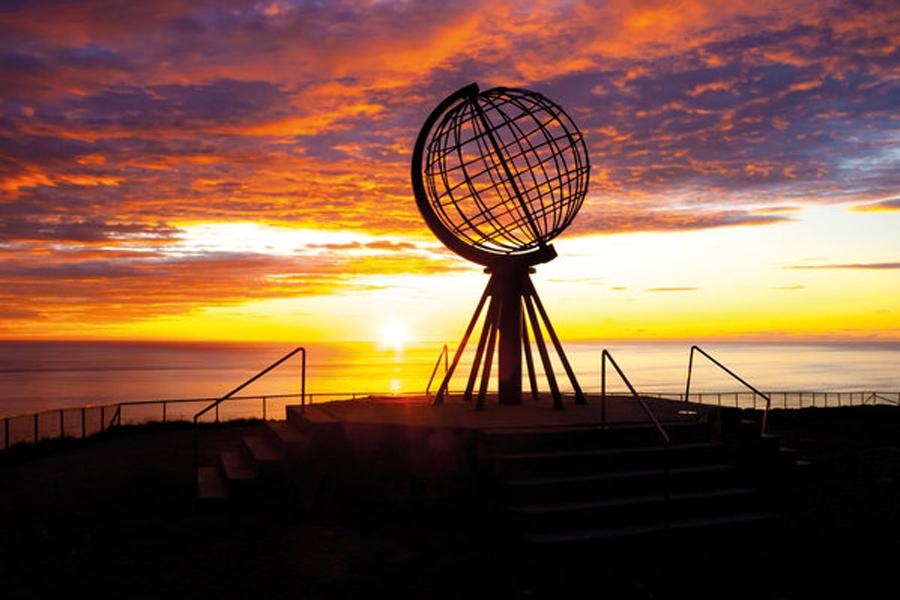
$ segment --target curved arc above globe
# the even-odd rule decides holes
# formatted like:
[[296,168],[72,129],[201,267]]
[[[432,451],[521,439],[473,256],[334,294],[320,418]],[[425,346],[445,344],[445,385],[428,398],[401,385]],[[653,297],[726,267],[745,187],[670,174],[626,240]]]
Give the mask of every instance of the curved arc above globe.
[[430,133],[438,119],[454,105],[461,100],[473,94],[477,95],[479,90],[478,85],[473,83],[458,90],[446,98],[433,110],[424,123],[417,138],[413,153],[411,177],[413,189],[419,211],[429,228],[444,245],[462,257],[470,261],[485,265],[491,264],[493,256],[464,243],[446,229],[432,208],[425,187],[423,176],[423,160],[425,149]]
[[[589,177],[589,160],[581,133],[562,108],[539,94],[511,88],[494,88],[483,92],[473,83],[458,90],[441,102],[426,119],[417,138],[413,153],[411,178],[418,209],[426,223],[439,240],[463,258],[487,266],[532,265],[552,260],[557,254],[549,242],[569,225],[583,202]],[[512,119],[504,107],[517,107],[517,114]],[[460,133],[464,125],[470,130],[468,139]],[[532,129],[525,134],[519,119]],[[550,128],[563,132],[555,138]]]

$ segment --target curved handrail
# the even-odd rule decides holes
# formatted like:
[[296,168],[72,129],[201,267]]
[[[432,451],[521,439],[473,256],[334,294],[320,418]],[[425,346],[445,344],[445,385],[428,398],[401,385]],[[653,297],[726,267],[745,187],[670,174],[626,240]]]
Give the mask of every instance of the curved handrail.
[[768,414],[771,404],[771,400],[770,396],[760,391],[721,363],[697,345],[691,345],[684,401],[688,403],[690,391],[691,379],[694,351],[699,352],[713,363],[753,392],[761,397],[767,402],[763,413],[761,425],[761,434],[767,433],[767,420]]
[[606,428],[606,360],[611,363],[622,380],[626,385],[634,398],[638,401],[643,410],[654,426],[663,444],[664,456],[664,476],[665,486],[664,491],[665,509],[665,525],[668,530],[670,519],[670,437],[661,424],[654,413],[635,389],[607,349],[603,349],[601,356],[601,413],[602,427]]
[[218,407],[223,402],[231,398],[238,392],[259,379],[297,354],[301,352],[301,410],[305,410],[306,388],[306,351],[304,347],[297,347],[226,394],[195,414],[193,418],[194,430],[194,460],[195,474],[199,465],[199,428],[198,426],[200,417],[211,410]]
[[449,369],[449,350],[447,344],[444,344],[435,364],[427,385],[425,393],[426,397],[430,397],[430,388],[438,371],[442,357],[444,362],[444,373],[446,374]]

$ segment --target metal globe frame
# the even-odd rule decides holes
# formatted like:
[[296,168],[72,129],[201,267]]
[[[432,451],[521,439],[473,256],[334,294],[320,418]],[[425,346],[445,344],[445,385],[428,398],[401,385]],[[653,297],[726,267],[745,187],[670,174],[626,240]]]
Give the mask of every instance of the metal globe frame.
[[[428,227],[443,244],[462,257],[485,267],[489,280],[433,401],[442,405],[448,393],[448,386],[483,311],[487,308],[463,398],[470,402],[478,385],[477,408],[484,409],[496,347],[498,355],[498,399],[500,404],[522,403],[522,359],[524,354],[532,398],[537,401],[539,393],[530,336],[534,341],[548,383],[555,408],[563,408],[562,398],[544,333],[549,338],[573,388],[576,403],[585,404],[585,397],[530,277],[535,265],[551,261],[557,254],[550,242],[572,222],[586,195],[590,167],[586,146],[576,125],[560,106],[536,92],[511,88],[494,88],[481,92],[474,83],[456,91],[439,104],[426,119],[415,143],[412,160],[412,185],[418,208]],[[518,113],[511,119],[503,106],[513,106]],[[526,131],[517,123],[520,118],[534,125]]]

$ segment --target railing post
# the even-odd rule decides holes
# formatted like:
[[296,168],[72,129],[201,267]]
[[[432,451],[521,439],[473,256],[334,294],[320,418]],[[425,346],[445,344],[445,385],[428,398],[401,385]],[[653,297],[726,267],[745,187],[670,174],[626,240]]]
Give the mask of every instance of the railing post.
[[85,407],[81,407],[81,435],[82,439],[86,438],[86,411]]
[[[199,475],[199,417],[195,415],[193,421],[193,432],[194,476],[198,481]],[[199,484],[199,481],[195,482]]]
[[164,401],[162,407],[162,422],[166,424],[167,418],[167,405],[168,403]]
[[101,430],[101,432],[105,431],[105,406],[101,406],[100,432]]
[[301,352],[301,406],[304,407],[306,398],[306,352],[305,347]]
[[4,420],[4,445],[6,450],[8,450],[10,445],[9,434],[9,419],[7,416]]
[[262,416],[264,421],[267,420],[267,405],[266,398],[264,395],[262,398]]
[[215,422],[218,423],[219,423],[219,404],[216,404],[215,409]]
[[34,443],[36,444],[39,439],[39,417],[37,412],[33,416],[33,429]]
[[717,395],[717,404],[720,408],[722,404],[722,395],[723,394],[719,393]]
[[606,350],[603,350],[601,357],[601,425],[605,430],[606,424],[606,354]]
[[60,438],[61,438],[65,437],[64,420],[64,409],[60,409],[59,412]]
[[691,346],[689,353],[689,363],[687,375],[685,393],[684,398],[684,402],[689,402],[689,397],[691,380],[693,357],[696,346]]

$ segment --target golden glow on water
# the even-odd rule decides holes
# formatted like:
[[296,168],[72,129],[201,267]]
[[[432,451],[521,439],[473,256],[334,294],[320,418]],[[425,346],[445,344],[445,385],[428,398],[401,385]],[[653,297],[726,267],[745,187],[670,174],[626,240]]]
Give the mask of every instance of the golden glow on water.
[[[0,361],[7,369],[0,372],[0,385],[6,392],[0,399],[0,413],[13,414],[44,408],[90,403],[167,398],[219,397],[293,348],[289,343],[249,344],[172,343],[16,342],[0,344]],[[874,390],[894,392],[900,390],[900,344],[823,344],[703,343],[704,348],[762,390]],[[433,342],[408,342],[401,352],[375,342],[346,344],[308,344],[307,391],[313,394],[333,392],[422,393],[443,345]],[[608,347],[639,392],[678,392],[683,390],[688,358],[687,343],[647,343],[569,342],[565,347],[582,387],[591,394],[599,390],[599,358],[601,349]],[[248,395],[299,393],[299,360],[291,360],[243,391]],[[693,381],[695,391],[739,391],[741,387],[699,356],[695,362]],[[474,350],[470,346],[450,390],[462,390]],[[608,382],[612,391],[624,391],[624,385],[613,376]]]

